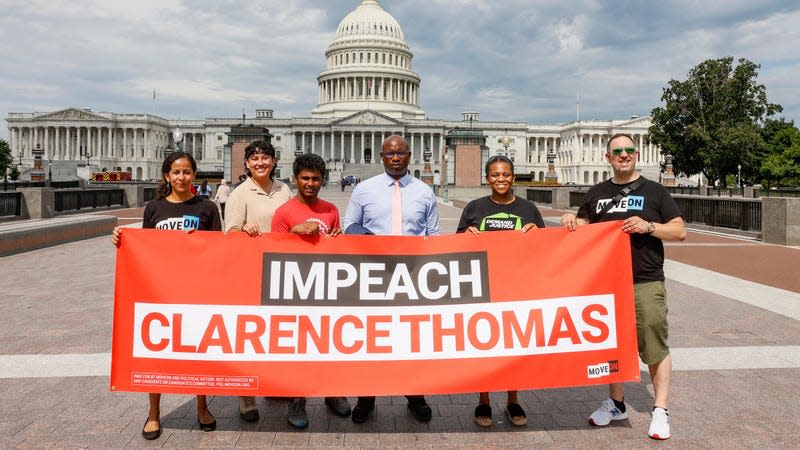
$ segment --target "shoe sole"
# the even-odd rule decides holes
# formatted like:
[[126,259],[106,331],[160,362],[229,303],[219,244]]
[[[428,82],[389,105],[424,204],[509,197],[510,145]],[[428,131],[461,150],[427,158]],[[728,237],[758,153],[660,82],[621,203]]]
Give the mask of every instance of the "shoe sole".
[[308,423],[307,421],[305,422],[296,423],[289,419],[287,419],[288,423],[297,429],[305,429],[308,427]]
[[605,424],[596,424],[592,418],[588,418],[588,423],[594,426],[601,427],[608,426],[611,422],[615,421],[619,421],[628,419],[628,417],[627,412],[626,412],[623,417],[613,418],[607,423]]
[[490,417],[474,417],[474,423],[479,426],[482,427],[487,428],[492,426],[493,422],[492,418]]
[[648,435],[651,439],[658,440],[665,440],[669,439],[671,435],[667,435],[666,437],[661,437],[657,434],[652,434],[654,435]]

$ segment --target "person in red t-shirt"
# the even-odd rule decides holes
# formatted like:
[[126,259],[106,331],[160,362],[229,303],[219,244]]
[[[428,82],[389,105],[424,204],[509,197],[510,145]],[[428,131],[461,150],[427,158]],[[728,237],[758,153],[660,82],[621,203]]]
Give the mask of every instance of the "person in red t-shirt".
[[[304,235],[322,235],[337,236],[342,233],[338,209],[333,204],[318,197],[326,171],[325,161],[319,156],[314,154],[305,154],[297,156],[293,164],[294,180],[297,186],[297,194],[278,208],[273,215],[271,227],[271,233],[292,233]],[[305,398],[298,397],[292,399],[289,404],[287,419],[292,426],[302,429],[308,427],[308,420],[305,410]],[[349,416],[351,412],[350,404],[345,397],[325,397],[325,404],[335,413],[343,417]]]

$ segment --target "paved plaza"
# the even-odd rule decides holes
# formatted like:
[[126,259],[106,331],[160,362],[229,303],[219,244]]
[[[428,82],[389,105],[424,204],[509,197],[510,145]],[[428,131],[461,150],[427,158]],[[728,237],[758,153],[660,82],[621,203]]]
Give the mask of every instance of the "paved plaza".
[[[198,430],[194,396],[167,395],[162,398],[163,435],[156,441],[144,441],[140,433],[148,412],[146,394],[109,392],[109,378],[113,306],[115,250],[107,236],[1,257],[0,333],[0,448],[193,448],[197,447],[280,448],[610,448],[800,448],[800,249],[725,236],[691,231],[685,243],[666,243],[671,346],[675,365],[670,404],[672,439],[656,442],[646,437],[654,395],[646,368],[642,366],[642,383],[628,383],[626,390],[629,418],[602,429],[588,426],[586,418],[608,394],[605,386],[520,392],[520,401],[530,417],[526,427],[513,427],[502,415],[505,393],[492,394],[495,425],[488,429],[479,428],[472,420],[477,394],[428,396],[434,414],[430,423],[419,424],[408,413],[403,396],[378,398],[376,412],[363,426],[332,415],[318,398],[308,400],[309,429],[297,432],[285,420],[287,401],[257,398],[262,420],[254,424],[240,421],[236,398],[209,396],[210,409],[218,421],[217,431],[206,433]],[[441,204],[443,233],[454,232],[463,202],[455,200],[452,205]],[[139,226],[142,209],[112,211],[124,225]],[[326,188],[320,194],[344,211],[349,193]],[[557,226],[561,212],[542,208],[548,226]]]

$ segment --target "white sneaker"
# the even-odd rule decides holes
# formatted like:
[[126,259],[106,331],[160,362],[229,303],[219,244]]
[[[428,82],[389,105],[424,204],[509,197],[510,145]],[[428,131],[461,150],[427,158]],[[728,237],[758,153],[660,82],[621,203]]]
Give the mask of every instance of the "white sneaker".
[[648,436],[653,439],[664,440],[670,438],[670,431],[669,414],[664,408],[656,407],[652,413],[652,417],[648,433]]
[[623,412],[618,409],[611,398],[609,398],[602,402],[599,408],[592,413],[588,420],[589,423],[595,426],[607,426],[612,421],[617,421],[629,418],[627,412]]

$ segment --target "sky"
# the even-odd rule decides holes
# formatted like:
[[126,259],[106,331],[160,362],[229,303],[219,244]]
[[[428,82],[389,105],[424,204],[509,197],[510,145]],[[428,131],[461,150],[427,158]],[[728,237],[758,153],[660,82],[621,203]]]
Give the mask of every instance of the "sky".
[[[642,1],[554,0],[380,0],[382,7],[396,18],[414,55],[411,68],[421,77],[420,106],[430,119],[459,120],[462,111],[478,111],[482,121],[516,121],[554,126],[579,119],[620,119],[651,114],[670,79],[685,80],[691,68],[707,59],[731,56],[760,64],[758,82],[766,85],[768,101],[784,106],[780,117],[800,122],[800,2],[772,0],[704,2],[684,0]],[[47,112],[72,107],[119,113],[153,113],[168,119],[254,116],[256,107],[272,109],[276,118],[309,117],[318,100],[316,78],[325,67],[325,53],[341,20],[359,4],[360,0],[147,0],[125,1],[89,0],[0,0],[0,115],[4,120],[10,112]],[[7,124],[2,123],[0,138],[8,139]]]

